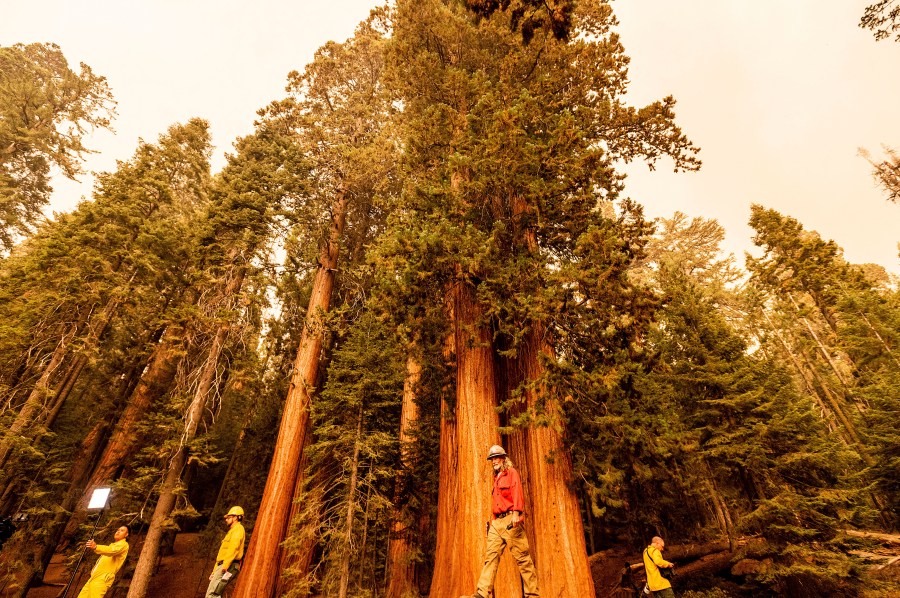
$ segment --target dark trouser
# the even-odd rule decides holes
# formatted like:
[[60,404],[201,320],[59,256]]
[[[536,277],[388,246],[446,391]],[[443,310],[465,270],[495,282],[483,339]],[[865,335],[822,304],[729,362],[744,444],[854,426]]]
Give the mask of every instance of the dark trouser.
[[672,588],[665,588],[665,589],[654,591],[653,594],[654,598],[675,598],[674,592],[673,592]]

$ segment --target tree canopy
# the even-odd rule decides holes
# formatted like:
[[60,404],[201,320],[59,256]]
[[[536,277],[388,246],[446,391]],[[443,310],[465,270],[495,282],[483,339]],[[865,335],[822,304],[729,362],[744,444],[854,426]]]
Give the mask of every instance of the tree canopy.
[[98,128],[108,128],[114,115],[112,94],[104,77],[94,74],[89,66],[81,64],[78,72],[72,70],[59,47],[54,44],[18,44],[0,48],[0,249],[9,250],[19,236],[30,233],[51,195],[50,176],[54,167],[67,177],[73,178],[81,173],[81,160],[90,150],[82,143],[86,134]]

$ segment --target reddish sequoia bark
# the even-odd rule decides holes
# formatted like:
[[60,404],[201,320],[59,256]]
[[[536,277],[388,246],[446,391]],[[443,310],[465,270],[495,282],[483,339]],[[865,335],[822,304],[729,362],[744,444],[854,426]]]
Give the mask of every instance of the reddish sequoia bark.
[[[524,390],[525,406],[533,410],[539,400],[543,399],[542,411],[549,420],[549,425],[534,426],[515,432],[510,439],[510,453],[517,459],[526,494],[527,530],[532,553],[538,572],[541,595],[553,598],[594,595],[593,582],[588,564],[583,525],[578,501],[571,484],[573,474],[569,451],[564,445],[561,431],[562,422],[559,404],[545,389],[528,386]],[[517,351],[517,357],[506,361],[510,371],[507,376],[512,391],[523,381],[529,384],[543,377],[544,367],[540,360],[541,353],[550,354],[551,350],[543,335],[543,326],[533,324]]]
[[[313,474],[310,489],[304,494],[307,481],[308,459],[307,449],[312,440],[312,432],[309,419],[307,419],[307,429],[304,434],[304,441],[291,510],[286,535],[298,535],[300,545],[295,549],[285,548],[282,552],[281,563],[278,570],[283,574],[278,576],[275,595],[282,596],[293,590],[301,597],[310,595],[297,589],[298,582],[303,580],[310,570],[317,545],[317,533],[319,525],[324,491],[324,481],[321,470]],[[308,518],[299,522],[301,511],[306,511]],[[284,576],[285,571],[290,571],[290,576]],[[302,496],[302,503],[297,499]]]
[[332,220],[328,238],[322,245],[303,332],[295,361],[272,461],[244,567],[237,581],[234,598],[265,598],[273,596],[278,581],[282,552],[280,545],[288,528],[301,457],[308,429],[309,412],[324,336],[321,318],[330,308],[341,239],[345,222],[347,203],[346,191],[342,191],[332,206]]
[[[455,344],[457,371],[456,401],[455,410],[445,404],[441,425],[439,486],[437,528],[436,565],[429,596],[433,598],[453,597],[473,593],[483,565],[486,523],[490,515],[491,470],[485,459],[487,447],[499,443],[495,377],[490,330],[480,322],[483,311],[476,301],[474,288],[459,282],[451,291],[453,320],[455,324]],[[522,595],[516,567],[507,552],[499,570],[495,586],[495,598],[509,598]]]
[[[569,450],[563,443],[561,408],[551,389],[537,384],[546,374],[541,358],[554,356],[554,352],[543,323],[531,322],[514,358],[499,360],[506,370],[501,378],[508,386],[506,393],[513,392],[524,383],[524,407],[529,410],[540,408],[547,421],[516,432],[510,437],[511,453],[518,461],[526,494],[527,528],[531,550],[537,569],[542,597],[594,596],[594,587],[588,561],[580,508],[572,483],[573,473]],[[531,213],[523,197],[518,196],[513,199],[514,223],[521,228],[522,249],[533,255],[538,253],[537,237],[520,218]]]
[[181,355],[178,345],[184,330],[180,327],[166,329],[157,345],[141,378],[131,395],[101,456],[90,477],[77,510],[73,513],[60,541],[60,547],[66,547],[87,516],[86,509],[92,489],[115,480],[120,469],[131,457],[137,445],[137,428],[150,406],[169,389],[174,378]]
[[[400,510],[396,506],[400,493],[401,479],[395,480],[395,510],[391,527],[388,551],[387,575],[388,583],[384,598],[402,598],[416,592],[417,585],[415,576],[416,568],[410,557],[413,531],[402,522]],[[418,419],[418,407],[415,400],[422,367],[413,355],[409,355],[407,359],[402,403],[399,439],[401,446],[401,464],[404,470],[409,468],[409,445],[412,440],[411,431]]]

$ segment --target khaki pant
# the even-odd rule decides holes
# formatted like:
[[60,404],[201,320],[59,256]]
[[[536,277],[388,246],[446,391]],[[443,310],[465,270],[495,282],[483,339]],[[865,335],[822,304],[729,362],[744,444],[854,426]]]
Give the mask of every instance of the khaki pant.
[[224,592],[225,588],[236,576],[239,570],[238,564],[233,561],[228,570],[233,576],[227,580],[223,580],[223,573],[221,565],[217,564],[214,569],[210,577],[210,582],[206,594],[206,598],[219,598]]
[[500,559],[504,549],[508,545],[511,553],[517,563],[524,586],[524,596],[529,597],[539,597],[539,592],[535,567],[530,555],[528,542],[523,524],[508,530],[507,528],[511,523],[511,517],[491,520],[488,530],[484,566],[477,587],[478,594],[486,598],[492,590]]

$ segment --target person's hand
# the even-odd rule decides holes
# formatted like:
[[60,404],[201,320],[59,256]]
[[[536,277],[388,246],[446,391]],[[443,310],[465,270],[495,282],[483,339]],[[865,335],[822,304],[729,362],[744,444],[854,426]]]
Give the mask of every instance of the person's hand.
[[91,550],[95,549],[97,545],[95,541],[93,540],[89,540],[86,544],[86,548]]
[[513,528],[518,527],[521,521],[519,513],[517,511],[513,511],[511,516],[512,518],[512,524]]
[[214,573],[211,573],[209,577],[209,581],[212,581],[214,576]]

